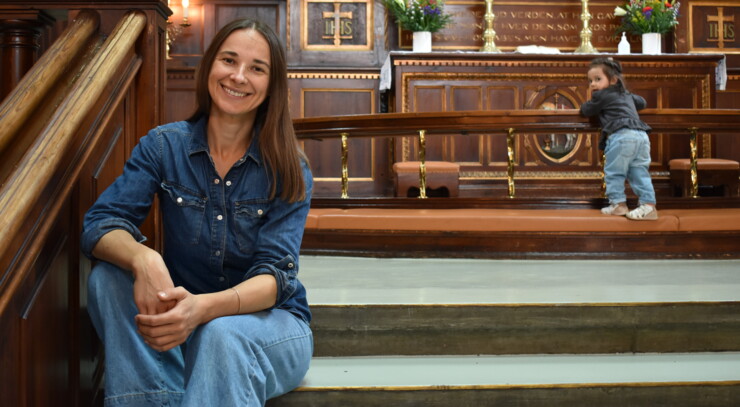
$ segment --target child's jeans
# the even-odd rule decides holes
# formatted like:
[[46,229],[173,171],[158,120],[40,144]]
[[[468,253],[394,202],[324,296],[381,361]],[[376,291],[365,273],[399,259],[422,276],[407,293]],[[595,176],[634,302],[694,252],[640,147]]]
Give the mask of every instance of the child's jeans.
[[625,180],[629,181],[630,186],[638,197],[640,204],[656,204],[656,197],[648,169],[651,161],[650,154],[650,143],[647,133],[641,130],[623,128],[608,136],[605,152],[606,159],[604,167],[606,187],[606,194],[610,204],[615,204],[626,202],[625,187]]

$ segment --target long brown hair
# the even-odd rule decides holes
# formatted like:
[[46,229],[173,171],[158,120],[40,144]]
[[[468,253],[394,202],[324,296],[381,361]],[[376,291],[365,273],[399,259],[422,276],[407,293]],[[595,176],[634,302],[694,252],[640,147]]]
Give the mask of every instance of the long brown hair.
[[258,108],[255,125],[261,128],[259,136],[259,148],[270,177],[270,199],[277,195],[277,187],[280,183],[280,198],[288,202],[296,202],[306,198],[305,183],[301,167],[301,160],[308,161],[298,145],[289,111],[288,100],[287,63],[283,46],[278,37],[270,27],[258,21],[250,19],[240,19],[227,24],[216,34],[200,62],[196,74],[196,110],[187,120],[193,122],[209,114],[212,102],[208,87],[208,77],[219,49],[225,40],[236,30],[247,29],[260,33],[268,42],[270,50],[270,77],[266,99]]

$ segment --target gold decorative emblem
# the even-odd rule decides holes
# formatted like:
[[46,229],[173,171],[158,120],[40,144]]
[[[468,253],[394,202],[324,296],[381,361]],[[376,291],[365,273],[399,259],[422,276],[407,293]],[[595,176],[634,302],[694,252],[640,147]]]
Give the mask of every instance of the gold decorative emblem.
[[302,37],[301,42],[303,50],[320,51],[351,51],[371,50],[373,41],[373,17],[371,5],[368,1],[356,0],[307,0],[302,4],[303,10],[301,22],[302,26]]

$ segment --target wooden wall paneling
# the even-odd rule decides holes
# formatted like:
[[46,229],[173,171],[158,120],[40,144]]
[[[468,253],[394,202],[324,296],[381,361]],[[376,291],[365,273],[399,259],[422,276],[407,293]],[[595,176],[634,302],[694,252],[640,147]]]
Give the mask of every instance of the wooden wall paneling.
[[[727,84],[725,91],[717,91],[717,108],[723,108],[740,109],[740,74],[729,74]],[[733,144],[733,138],[728,136],[717,136],[715,146],[714,156],[719,158],[730,159],[740,161],[740,144],[735,140]],[[740,129],[737,131],[740,133]]]
[[167,92],[166,101],[164,105],[165,122],[168,123],[187,119],[195,110],[197,106],[195,92],[196,88],[195,79],[195,68],[169,68],[167,71]]
[[[293,117],[309,117],[343,115],[377,113],[379,96],[377,91],[379,77],[377,73],[368,70],[356,71],[352,70],[332,71],[308,70],[304,71],[290,71],[289,76],[290,104]],[[387,149],[388,140],[379,139],[375,140],[356,138],[350,136],[348,143],[348,160],[349,192],[350,196],[371,196],[383,193],[389,188],[388,171],[388,160],[383,154]],[[303,147],[310,161],[314,177],[314,194],[318,196],[337,197],[341,194],[341,141],[337,139],[318,141],[304,140]]]
[[17,315],[20,315],[20,308],[16,301],[11,301],[5,308],[5,312],[0,313],[0,324],[3,328],[3,332],[0,336],[0,349],[4,349],[0,354],[0,364],[3,368],[0,371],[0,405],[7,406],[21,406],[21,399],[23,392],[18,379],[20,375],[19,367],[21,366],[22,352],[20,326],[20,320]]
[[[385,9],[381,1],[369,0],[349,0],[338,2],[330,0],[288,0],[289,17],[288,24],[289,46],[288,60],[291,67],[354,68],[380,67],[385,60],[389,48],[385,38],[389,30],[385,25]],[[336,17],[340,17],[337,25]],[[335,17],[337,10],[339,14]]]
[[[68,205],[61,211],[64,215],[59,217],[51,235],[37,260],[33,265],[35,281],[28,281],[32,291],[21,313],[21,339],[23,359],[21,365],[23,386],[26,406],[47,406],[55,404],[72,405],[77,389],[76,378],[69,374],[73,364],[77,363],[77,352],[71,352],[74,335],[73,329],[76,310],[70,307],[69,289],[70,279],[69,256],[77,254],[70,253],[71,239],[77,238],[69,235],[70,228],[69,217],[70,209]],[[50,336],[50,332],[56,333]]]
[[284,44],[288,44],[287,9],[287,2],[283,0],[260,0],[256,1],[240,0],[191,0],[189,8],[189,18],[190,26],[182,27],[182,8],[180,4],[172,5],[173,15],[168,19],[171,23],[170,30],[178,32],[170,48],[168,66],[170,68],[183,67],[196,67],[207,47],[217,32],[225,25],[238,18],[253,18],[259,20],[273,28]]
[[[505,109],[577,109],[588,97],[585,76],[589,62],[595,55],[562,54],[553,56],[514,54],[463,54],[452,53],[412,54],[391,52],[392,80],[391,100],[395,100],[393,111],[408,112],[448,111],[477,107],[477,95],[467,87],[483,88],[481,105],[488,108]],[[693,56],[669,54],[656,56],[633,54],[619,57],[623,65],[629,89],[643,96],[650,108],[708,108],[714,106],[715,71],[720,55]],[[598,134],[574,134],[570,135],[520,135],[515,142],[518,178],[553,182],[560,179],[588,183],[597,182],[600,176],[600,153],[597,147]],[[461,165],[462,194],[476,189],[475,184],[486,184],[492,179],[504,179],[506,175],[506,138],[500,136],[490,136],[491,142],[476,143],[469,137],[452,136],[446,145],[427,141],[427,159],[453,159]],[[670,158],[687,156],[688,142],[679,137],[653,134],[651,138],[653,159],[652,169],[659,178],[667,179],[667,163]],[[413,138],[404,138],[395,160],[415,160],[415,143]],[[561,144],[575,148],[568,151],[559,150]]]

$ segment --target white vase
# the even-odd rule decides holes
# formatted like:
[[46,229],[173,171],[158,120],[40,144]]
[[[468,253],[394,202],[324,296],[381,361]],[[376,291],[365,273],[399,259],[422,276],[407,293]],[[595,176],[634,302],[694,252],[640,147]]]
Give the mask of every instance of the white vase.
[[428,31],[418,31],[413,33],[413,52],[431,52],[432,48],[432,33]]
[[659,33],[642,33],[642,54],[661,54],[662,40],[662,35]]

